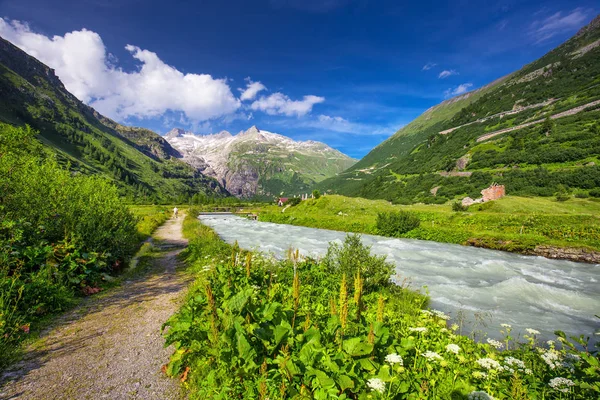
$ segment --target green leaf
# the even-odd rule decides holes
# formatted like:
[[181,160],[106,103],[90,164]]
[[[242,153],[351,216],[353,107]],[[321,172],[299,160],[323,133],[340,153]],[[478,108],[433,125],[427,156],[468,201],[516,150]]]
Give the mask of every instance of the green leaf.
[[359,359],[358,361],[362,369],[363,369],[370,372],[376,370],[376,365],[370,359],[366,358],[361,358],[363,359]]
[[373,345],[366,342],[362,342],[362,339],[359,337],[355,337],[344,341],[343,346],[344,351],[350,355],[354,357],[359,356],[363,356],[369,354],[373,351]]
[[314,370],[315,375],[321,387],[327,389],[335,388],[336,386],[335,381],[331,378],[324,372],[320,370]]
[[350,388],[354,388],[354,381],[349,377],[345,375],[340,375],[337,379],[338,383],[340,387],[341,391],[343,391]]

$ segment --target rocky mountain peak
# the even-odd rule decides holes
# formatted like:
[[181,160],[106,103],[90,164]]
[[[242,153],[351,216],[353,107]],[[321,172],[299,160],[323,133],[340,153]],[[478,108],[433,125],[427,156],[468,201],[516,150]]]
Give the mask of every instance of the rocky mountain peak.
[[219,139],[223,139],[232,137],[233,135],[229,132],[225,130],[223,130],[218,133],[213,135],[214,138]]
[[165,136],[167,139],[171,139],[179,137],[181,137],[186,133],[183,129],[179,128],[174,128],[170,130]]
[[577,32],[576,36],[580,36],[592,31],[600,29],[600,15],[598,15],[587,25],[583,27]]
[[261,132],[254,124],[253,126],[249,128],[249,129],[242,133],[246,135],[257,134]]

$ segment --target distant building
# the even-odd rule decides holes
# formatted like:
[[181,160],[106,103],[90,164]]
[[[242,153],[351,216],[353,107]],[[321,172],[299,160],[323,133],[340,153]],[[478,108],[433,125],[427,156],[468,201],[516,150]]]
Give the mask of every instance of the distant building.
[[282,198],[279,198],[277,202],[278,206],[283,206],[289,199],[285,197],[280,197]]

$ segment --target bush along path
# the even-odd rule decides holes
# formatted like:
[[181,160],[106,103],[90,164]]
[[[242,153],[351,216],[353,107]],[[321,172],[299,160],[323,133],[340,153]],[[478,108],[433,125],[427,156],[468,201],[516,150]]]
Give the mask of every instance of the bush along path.
[[41,338],[27,348],[24,359],[0,375],[0,399],[101,399],[175,399],[183,397],[178,382],[165,376],[161,371],[161,367],[168,359],[173,349],[164,348],[164,340],[161,336],[161,326],[178,308],[183,299],[181,295],[188,283],[184,274],[176,270],[177,255],[188,245],[181,232],[183,217],[169,220],[156,231],[152,238],[150,250],[140,257],[137,269],[144,271],[122,285],[97,296],[90,297],[74,310],[61,317],[53,327],[42,333]]

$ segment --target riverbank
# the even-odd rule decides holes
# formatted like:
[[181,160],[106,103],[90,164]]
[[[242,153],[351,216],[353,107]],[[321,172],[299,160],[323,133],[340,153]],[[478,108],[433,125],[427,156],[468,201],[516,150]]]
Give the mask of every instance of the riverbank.
[[391,272],[389,265],[354,238],[331,246],[326,256],[318,260],[306,259],[289,250],[287,259],[277,260],[224,243],[214,231],[189,217],[184,226],[191,238],[186,255],[189,270],[196,274],[196,280],[191,286],[184,306],[168,322],[167,342],[176,348],[166,369],[169,375],[179,378],[190,390],[190,399],[218,398],[418,398],[425,399],[448,398],[508,398],[585,399],[597,396],[599,379],[598,357],[577,351],[561,332],[558,341],[542,345],[537,330],[529,328],[524,339],[519,339],[511,326],[504,324],[501,340],[482,339],[482,344],[460,334],[462,320],[436,310],[422,309],[423,297],[407,288],[386,284]]
[[419,227],[405,234],[401,237],[480,247],[529,255],[537,255],[550,258],[592,263],[600,263],[600,201],[593,199],[581,199],[573,198],[565,202],[559,202],[549,198],[529,198],[508,196],[502,199],[472,206],[465,212],[453,212],[451,205],[394,205],[382,200],[370,200],[333,195],[329,195],[316,199],[311,199],[286,209],[275,206],[265,206],[258,211],[260,221],[280,223],[358,233],[377,234],[376,221],[378,212],[407,210],[418,216],[421,222]]

